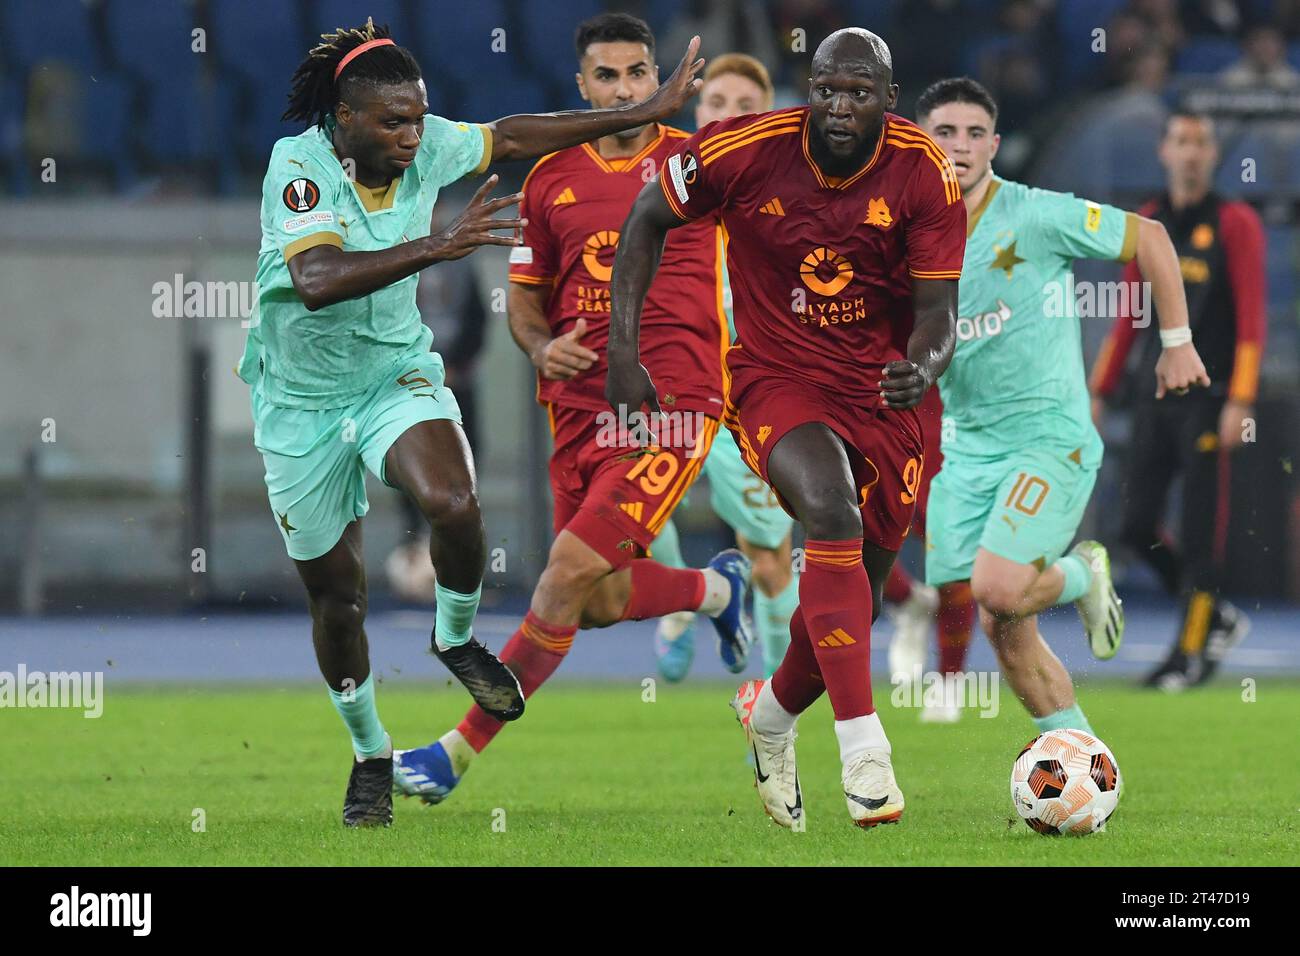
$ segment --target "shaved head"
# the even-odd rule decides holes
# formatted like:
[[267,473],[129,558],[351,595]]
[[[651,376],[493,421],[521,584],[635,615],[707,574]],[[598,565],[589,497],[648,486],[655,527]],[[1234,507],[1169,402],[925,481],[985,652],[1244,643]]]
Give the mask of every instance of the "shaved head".
[[810,138],[812,157],[823,172],[835,177],[851,175],[866,163],[880,140],[886,111],[894,109],[899,88],[892,81],[892,58],[888,47],[879,36],[862,28],[846,28],[834,32],[819,45],[812,60],[812,75],[809,79],[810,124],[816,135]]
[[828,36],[818,47],[812,59],[812,69],[814,76],[820,73],[834,73],[843,70],[849,72],[860,72],[873,77],[880,77],[887,85],[892,78],[892,56],[886,42],[877,35],[863,28],[851,27],[838,30]]

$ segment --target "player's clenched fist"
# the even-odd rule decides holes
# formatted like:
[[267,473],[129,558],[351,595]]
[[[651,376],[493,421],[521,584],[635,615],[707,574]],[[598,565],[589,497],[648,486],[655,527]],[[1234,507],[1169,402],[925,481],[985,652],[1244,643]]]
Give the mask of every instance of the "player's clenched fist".
[[661,411],[654,384],[645,366],[636,361],[611,361],[608,369],[605,391],[607,401],[623,420],[628,413],[637,414],[645,406],[658,415]]
[[590,368],[598,359],[597,353],[581,345],[579,341],[586,329],[585,319],[580,317],[571,331],[552,339],[533,355],[533,363],[544,378],[565,380],[573,378],[581,372]]
[[920,403],[926,390],[932,383],[924,371],[914,362],[902,360],[888,362],[884,368],[884,373],[880,384],[883,406],[894,409],[911,409]]
[[1157,380],[1156,399],[1162,399],[1167,392],[1183,395],[1193,386],[1208,387],[1211,383],[1202,361],[1194,345],[1189,342],[1182,345],[1164,348],[1159,356],[1155,370]]
[[[489,190],[497,184],[499,177],[494,174],[488,178],[476,192],[465,209],[447,228],[431,236],[438,245],[440,260],[452,260],[462,258],[483,245],[517,246],[523,244],[519,232],[527,223],[527,219],[492,219],[493,215],[499,211],[519,204],[524,194],[519,193],[490,200],[486,198]],[[511,236],[497,235],[493,232],[506,229],[511,230]]]

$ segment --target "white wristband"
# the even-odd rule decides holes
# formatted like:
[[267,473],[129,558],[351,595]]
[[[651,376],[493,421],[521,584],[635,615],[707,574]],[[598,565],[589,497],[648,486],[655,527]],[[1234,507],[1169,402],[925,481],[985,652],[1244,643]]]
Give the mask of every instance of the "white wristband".
[[1160,337],[1163,348],[1170,348],[1179,346],[1192,342],[1192,333],[1189,326],[1176,327],[1178,328],[1166,329],[1163,328],[1159,330]]

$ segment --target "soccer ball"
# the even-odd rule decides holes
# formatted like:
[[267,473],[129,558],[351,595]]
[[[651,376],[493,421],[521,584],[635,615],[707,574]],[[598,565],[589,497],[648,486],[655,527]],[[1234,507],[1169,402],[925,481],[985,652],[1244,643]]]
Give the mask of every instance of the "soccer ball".
[[1047,835],[1069,834],[1084,835],[1102,830],[1117,806],[1122,782],[1117,762],[1109,749],[1102,741],[1079,730],[1067,729],[1047,732],[1031,740],[1020,753],[1013,764],[1010,781],[1011,797],[1018,813],[1035,832]]

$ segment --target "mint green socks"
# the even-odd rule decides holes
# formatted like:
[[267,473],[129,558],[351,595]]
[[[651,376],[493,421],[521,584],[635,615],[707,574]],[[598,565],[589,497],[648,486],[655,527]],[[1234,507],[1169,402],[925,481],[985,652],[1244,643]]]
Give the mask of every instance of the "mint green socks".
[[1085,595],[1088,591],[1091,582],[1092,572],[1086,561],[1078,555],[1070,554],[1058,560],[1056,564],[1061,570],[1065,578],[1062,593],[1056,602],[1057,606],[1073,603]]
[[373,673],[353,691],[337,691],[331,688],[327,688],[332,701],[348,729],[352,739],[354,752],[362,759],[382,755],[389,747],[387,736],[378,716],[375,700]]
[[757,585],[752,589],[754,605],[754,622],[763,658],[764,678],[770,678],[781,662],[791,639],[789,627],[791,618],[799,603],[798,578],[795,574],[784,590],[775,597],[767,597]]
[[1077,729],[1094,736],[1096,735],[1077,703],[1075,705],[1044,717],[1034,717],[1033,721],[1040,733],[1056,730],[1069,729]]
[[674,568],[686,568],[680,549],[680,542],[678,532],[673,521],[669,518],[650,547],[650,554],[653,559],[661,564]]
[[464,594],[446,589],[440,583],[435,585],[436,613],[434,636],[441,650],[463,645],[469,641],[476,613],[479,606],[481,594],[481,585],[471,594]]

